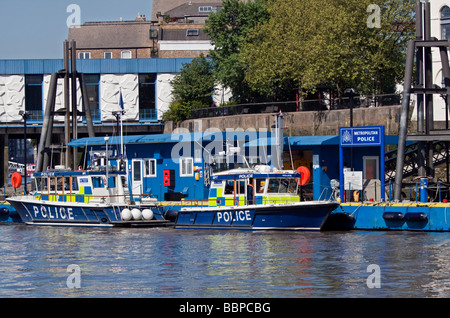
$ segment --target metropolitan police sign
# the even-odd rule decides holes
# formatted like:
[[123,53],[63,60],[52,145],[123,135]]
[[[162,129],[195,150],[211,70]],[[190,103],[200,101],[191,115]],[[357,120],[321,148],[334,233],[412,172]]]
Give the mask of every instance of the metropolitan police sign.
[[343,127],[339,129],[340,145],[342,147],[351,147],[374,146],[381,146],[384,142],[384,126],[370,126],[366,127]]
[[381,199],[383,202],[385,199],[385,158],[385,152],[384,145],[385,139],[384,132],[385,134],[384,126],[368,126],[364,127],[343,127],[339,129],[339,136],[340,140],[339,155],[340,185],[340,192],[341,202],[344,202],[344,181],[345,181],[344,174],[344,149],[352,147],[379,147],[380,166],[379,167]]

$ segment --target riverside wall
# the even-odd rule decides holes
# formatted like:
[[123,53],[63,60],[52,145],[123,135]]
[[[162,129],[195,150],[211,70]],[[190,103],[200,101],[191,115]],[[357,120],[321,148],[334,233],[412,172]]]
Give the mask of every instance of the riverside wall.
[[[327,135],[339,135],[339,127],[350,126],[350,109],[343,109],[341,110],[309,111],[293,112],[287,113],[288,115],[284,121],[284,136],[304,136]],[[190,132],[199,131],[204,131],[211,128],[217,128],[223,131],[230,128],[235,129],[239,128],[244,129],[269,129],[274,123],[273,114],[267,113],[262,114],[246,114],[230,116],[225,116],[187,120],[176,124],[172,122],[166,122],[164,129],[164,133],[171,133],[177,128],[187,128]],[[401,110],[401,105],[397,106],[389,106],[353,109],[353,126],[376,126],[381,125],[385,126],[385,131],[386,135],[398,135]]]

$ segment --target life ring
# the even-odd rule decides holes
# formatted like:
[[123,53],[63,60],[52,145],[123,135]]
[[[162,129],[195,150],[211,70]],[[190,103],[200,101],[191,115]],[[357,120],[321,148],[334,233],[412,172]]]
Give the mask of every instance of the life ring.
[[22,177],[20,173],[18,172],[14,172],[11,177],[11,183],[13,187],[17,189],[18,188],[21,186],[22,182]]
[[300,173],[301,177],[299,180],[299,185],[303,186],[309,183],[311,176],[310,170],[306,167],[305,166],[301,166],[297,168],[297,171]]

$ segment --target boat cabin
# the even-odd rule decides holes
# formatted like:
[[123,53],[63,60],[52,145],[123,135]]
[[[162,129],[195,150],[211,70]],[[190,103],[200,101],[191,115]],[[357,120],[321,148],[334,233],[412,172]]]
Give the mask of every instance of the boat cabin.
[[104,169],[80,171],[72,171],[65,169],[54,169],[46,172],[34,174],[34,180],[35,190],[34,195],[37,200],[55,201],[60,202],[105,203],[118,204],[125,203],[129,200],[126,189],[126,172],[120,171],[107,171]]
[[216,174],[211,177],[211,184],[208,201],[209,206],[259,205],[264,204],[275,204],[297,202],[301,201],[298,192],[300,178],[300,174],[296,171],[281,171],[273,170],[268,166],[262,165],[258,165],[253,169],[244,169],[240,168],[221,173]]

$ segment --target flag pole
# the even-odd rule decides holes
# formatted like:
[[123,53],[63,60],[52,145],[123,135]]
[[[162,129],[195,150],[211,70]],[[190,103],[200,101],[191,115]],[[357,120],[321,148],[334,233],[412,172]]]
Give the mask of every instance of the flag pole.
[[122,93],[121,88],[120,89],[120,101],[119,101],[121,109],[120,116],[120,125],[121,129],[120,133],[121,139],[121,154],[123,160],[124,153],[123,136],[123,115],[125,111],[124,110],[124,105]]

